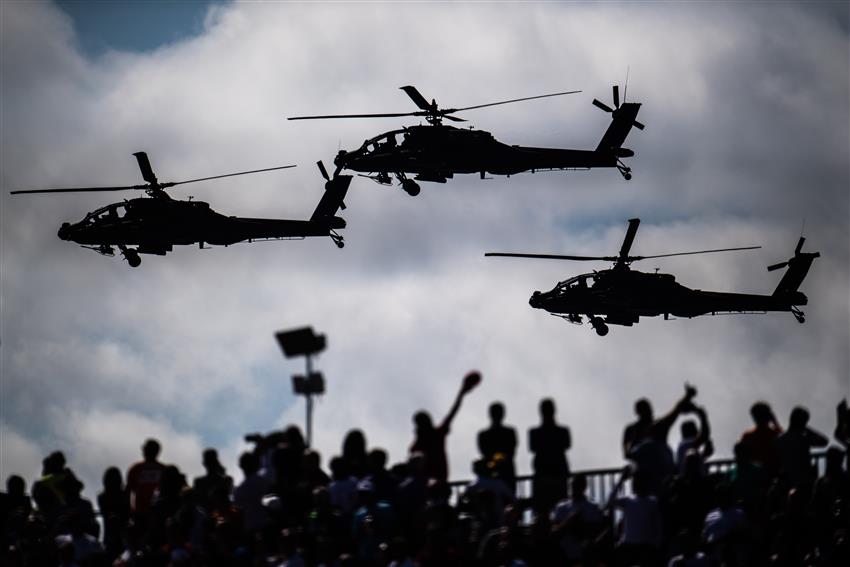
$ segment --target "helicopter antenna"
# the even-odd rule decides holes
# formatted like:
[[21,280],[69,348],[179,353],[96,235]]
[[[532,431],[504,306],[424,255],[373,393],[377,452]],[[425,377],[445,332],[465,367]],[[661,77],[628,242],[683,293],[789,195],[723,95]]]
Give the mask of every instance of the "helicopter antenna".
[[628,85],[630,66],[627,66],[627,70],[625,79],[623,97],[623,103],[627,102],[626,101],[626,97]]

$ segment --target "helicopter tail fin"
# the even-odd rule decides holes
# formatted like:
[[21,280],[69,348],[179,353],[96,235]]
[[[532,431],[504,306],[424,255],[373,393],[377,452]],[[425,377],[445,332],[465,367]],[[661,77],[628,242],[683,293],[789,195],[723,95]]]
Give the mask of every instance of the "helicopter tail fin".
[[801,252],[802,246],[806,239],[801,236],[795,249],[794,256],[787,261],[768,266],[768,271],[772,271],[786,267],[788,268],[773,293],[774,296],[792,294],[796,292],[808,273],[813,261],[820,256],[820,252]]
[[633,126],[643,130],[644,125],[635,120],[641,105],[640,103],[624,103],[615,109],[611,109],[612,119],[610,124],[599,143],[596,149],[597,152],[614,152],[617,158],[626,157],[630,157],[634,154],[629,150],[624,150],[622,146]]
[[352,179],[351,175],[337,175],[325,182],[325,191],[310,219],[312,221],[316,221],[332,219],[340,208],[344,206],[343,202]]

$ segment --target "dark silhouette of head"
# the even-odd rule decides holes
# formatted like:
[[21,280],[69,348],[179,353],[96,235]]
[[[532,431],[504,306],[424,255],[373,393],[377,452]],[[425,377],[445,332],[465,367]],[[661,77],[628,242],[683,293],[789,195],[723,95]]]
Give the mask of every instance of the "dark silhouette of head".
[[359,429],[351,429],[346,435],[343,442],[342,453],[344,458],[361,460],[365,458],[366,454],[366,439],[364,433]]
[[634,409],[635,412],[641,422],[652,422],[654,418],[653,415],[653,410],[649,400],[645,398],[641,398],[635,402]]
[[121,472],[117,467],[112,466],[106,469],[102,479],[104,491],[110,493],[115,493],[123,491],[123,484]]
[[220,474],[224,473],[224,468],[221,464],[218,457],[217,450],[213,448],[206,448],[202,454],[202,463],[208,474]]
[[540,415],[542,421],[546,423],[553,423],[555,416],[555,405],[554,401],[550,398],[546,398],[540,401],[539,408]]
[[766,426],[770,423],[772,416],[772,411],[769,405],[766,402],[760,401],[755,403],[751,406],[750,413],[753,420],[757,426],[762,427]]
[[494,426],[500,426],[504,419],[505,413],[505,409],[504,405],[500,402],[493,402],[489,407],[489,414],[491,421]]
[[311,449],[307,449],[304,453],[302,461],[305,471],[316,471],[320,470],[321,464],[321,456],[319,452],[315,450]]
[[63,452],[59,451],[54,451],[43,460],[43,469],[45,475],[61,473],[64,469],[66,464],[66,460]]
[[239,459],[239,466],[246,478],[253,475],[259,470],[260,466],[259,458],[253,452],[243,452]]
[[155,462],[160,453],[161,449],[160,443],[156,439],[150,438],[145,441],[142,447],[142,451],[143,455],[145,461],[150,462]]
[[572,477],[571,482],[571,495],[573,499],[584,499],[587,488],[587,480],[585,475],[581,474],[577,474]]
[[333,480],[342,480],[349,477],[350,474],[348,464],[345,459],[339,456],[335,456],[330,461],[329,466]]
[[417,434],[422,433],[428,433],[434,429],[433,423],[430,414],[423,410],[414,413],[413,420]]
[[285,443],[293,450],[294,454],[301,455],[306,448],[306,443],[303,435],[299,427],[293,424],[288,426],[284,432]]
[[20,476],[16,475],[11,475],[7,478],[6,485],[7,493],[13,497],[23,497],[25,493],[26,484],[24,479]]
[[375,448],[370,451],[368,455],[368,460],[370,472],[374,474],[385,469],[388,458],[386,451],[380,448]]
[[793,408],[789,420],[789,429],[797,431],[805,430],[808,424],[810,417],[809,411],[803,407],[798,406]]
[[683,439],[688,440],[696,438],[698,434],[698,430],[697,425],[693,420],[685,420],[681,425],[680,431]]

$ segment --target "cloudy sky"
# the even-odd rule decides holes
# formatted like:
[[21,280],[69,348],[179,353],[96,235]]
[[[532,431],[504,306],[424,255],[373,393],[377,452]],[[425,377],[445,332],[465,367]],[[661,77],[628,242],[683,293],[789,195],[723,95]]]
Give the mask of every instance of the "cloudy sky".
[[[687,381],[695,384],[713,422],[718,453],[725,456],[748,423],[750,403],[767,399],[784,422],[794,404],[810,408],[814,427],[831,434],[835,404],[850,391],[850,187],[848,4],[572,3],[214,3],[159,3],[147,12],[125,1],[107,13],[43,2],[2,2],[0,6],[0,231],[0,476],[17,472],[32,481],[48,451],[61,448],[94,495],[105,466],[128,467],[149,435],[163,440],[163,458],[196,475],[203,447],[218,446],[233,473],[243,434],[303,422],[304,405],[290,393],[289,374],[303,370],[300,361],[284,360],[273,338],[274,331],[308,324],[327,335],[329,348],[317,361],[329,384],[316,409],[316,444],[326,460],[338,452],[345,430],[362,427],[370,445],[387,448],[393,461],[403,459],[412,437],[411,415],[421,407],[441,418],[466,370],[480,368],[485,381],[465,402],[449,442],[453,478],[468,477],[475,432],[486,425],[487,404],[503,399],[522,440],[517,469],[530,470],[524,432],[536,423],[538,400],[551,395],[575,442],[569,456],[574,469],[620,465],[619,439],[637,397],[648,396],[660,413],[670,407]],[[628,183],[612,170],[528,174],[487,180],[461,175],[446,185],[425,184],[418,198],[356,178],[349,193],[344,251],[325,239],[248,244],[204,250],[186,246],[165,257],[144,256],[139,269],[59,240],[56,229],[125,194],[7,195],[10,189],[141,183],[133,152],[145,149],[160,180],[177,180],[293,163],[296,169],[188,186],[172,193],[201,199],[228,215],[306,219],[323,191],[315,163],[383,131],[414,123],[401,120],[286,122],[286,115],[409,111],[412,103],[397,87],[412,84],[444,105],[461,106],[579,88],[578,95],[467,112],[471,124],[510,144],[594,148],[610,118],[590,104],[594,97],[609,101],[611,84],[622,83],[629,68],[628,99],[644,103],[639,118],[648,128],[629,137],[634,178]],[[780,276],[764,267],[789,258],[803,227],[808,249],[822,252],[801,289],[810,297],[805,326],[788,314],[718,316],[674,321],[646,319],[634,328],[613,327],[607,338],[528,307],[530,293],[595,266],[483,258],[485,250],[613,255],[632,216],[642,218],[634,254],[761,244],[752,252],[647,261],[640,268],[673,273],[683,285],[711,290],[771,293]],[[150,30],[141,39],[128,33],[132,27]]]

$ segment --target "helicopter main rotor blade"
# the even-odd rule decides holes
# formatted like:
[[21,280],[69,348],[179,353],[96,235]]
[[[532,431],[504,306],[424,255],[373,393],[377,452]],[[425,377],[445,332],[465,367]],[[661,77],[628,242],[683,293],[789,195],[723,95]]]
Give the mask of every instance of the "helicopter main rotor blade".
[[299,120],[322,119],[351,118],[369,118],[392,117],[417,116],[425,115],[423,112],[409,112],[407,113],[388,113],[366,114],[352,114],[330,115],[302,116],[292,117],[288,117],[287,120]]
[[560,255],[540,254],[512,253],[497,253],[490,252],[485,253],[485,257],[495,256],[496,257],[511,257],[524,258],[547,259],[583,261],[616,261],[618,257],[606,256],[597,256],[593,257],[589,256]]
[[466,120],[449,114],[442,115],[442,119],[443,118],[456,122],[466,122]]
[[573,90],[575,91],[570,91],[533,96],[514,99],[466,107],[441,110],[441,112],[450,113],[468,110],[512,103],[529,100],[573,94],[583,92],[579,90]]
[[428,111],[432,110],[432,105],[428,103],[427,99],[413,86],[408,85],[408,86],[399,87],[401,91],[402,89],[413,101],[420,109]]
[[593,99],[592,104],[596,106],[604,111],[609,113],[613,113],[615,110],[611,108],[604,103],[600,101],[597,99]]
[[158,181],[153,171],[146,152],[140,151],[133,154],[136,158],[144,180],[153,185],[157,185]]
[[201,181],[210,180],[228,177],[250,174],[297,167],[294,165],[286,165],[288,166],[283,166],[247,171],[200,178],[183,181],[164,183],[160,185],[163,187],[169,187],[177,185],[191,183]]
[[626,258],[628,262],[654,258],[658,258],[675,256],[688,255],[712,253],[730,251],[740,251],[745,250],[760,249],[762,246],[750,246],[748,247],[742,247],[706,250],[686,252],[674,253],[657,255],[637,256],[630,256]]
[[629,224],[628,229],[619,253],[619,261],[625,261],[632,245],[638,228],[640,223],[640,219],[636,218],[628,220]]
[[149,185],[136,185],[132,186],[100,187],[61,188],[32,190],[21,190],[11,191],[10,194],[23,194],[46,193],[80,192],[102,192],[111,191],[134,190],[143,190],[149,188]]

